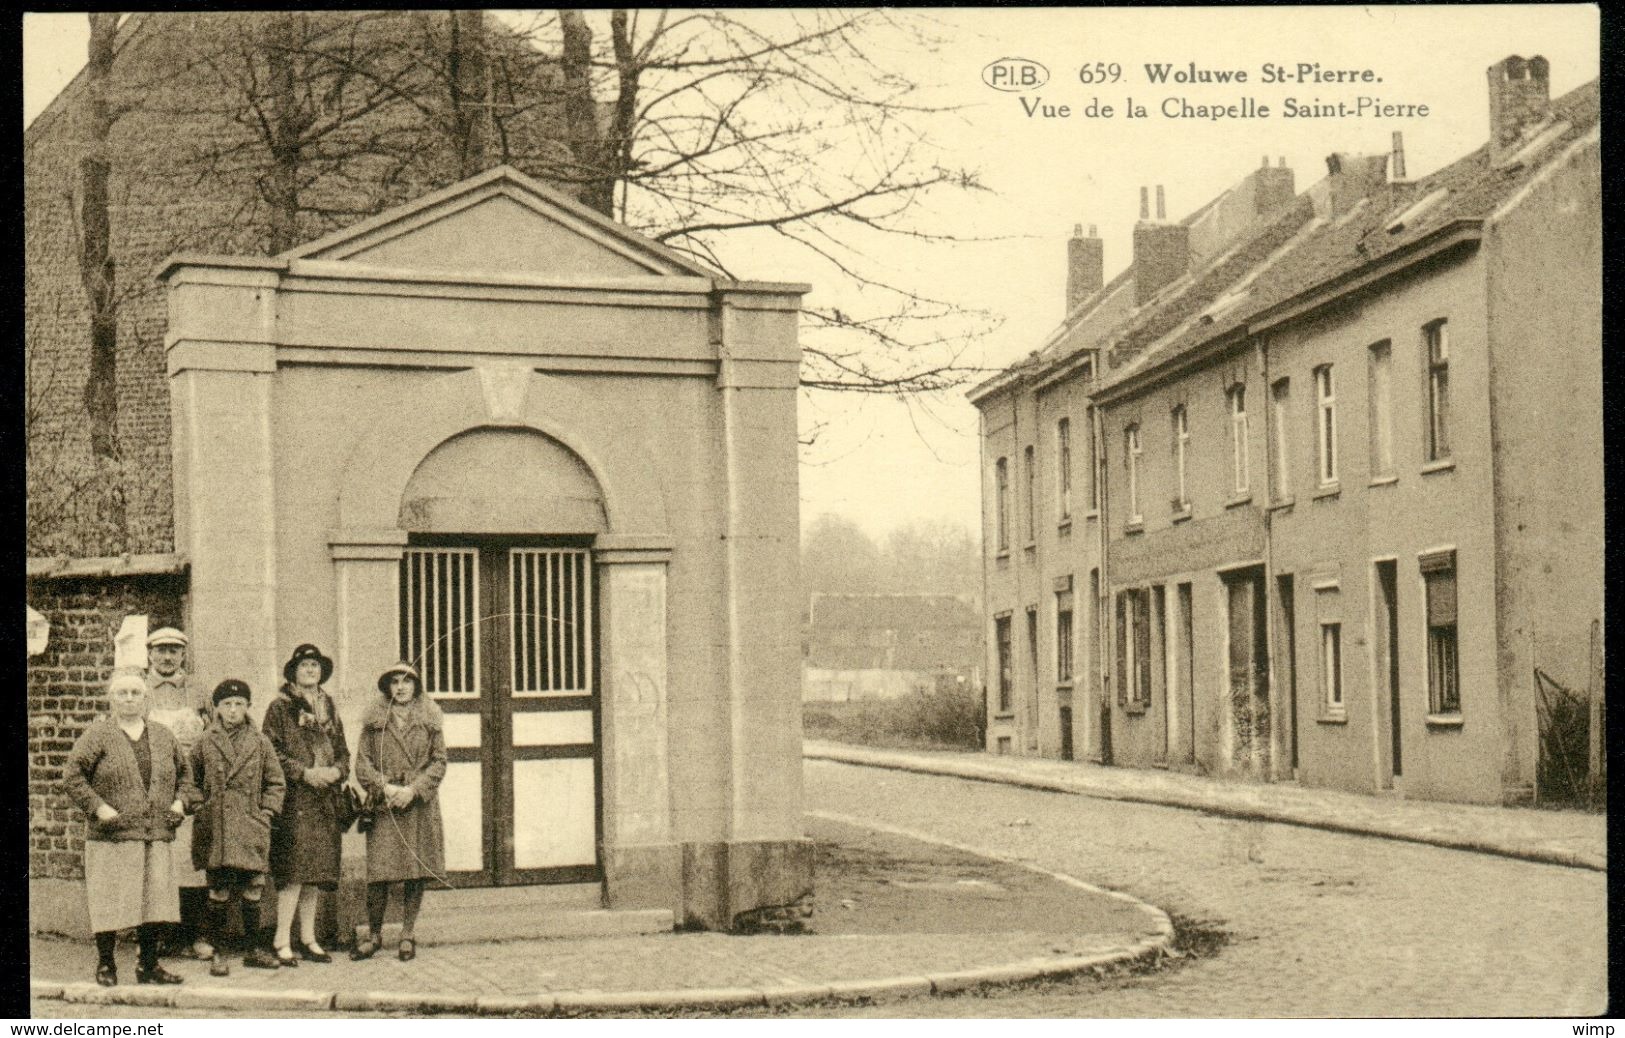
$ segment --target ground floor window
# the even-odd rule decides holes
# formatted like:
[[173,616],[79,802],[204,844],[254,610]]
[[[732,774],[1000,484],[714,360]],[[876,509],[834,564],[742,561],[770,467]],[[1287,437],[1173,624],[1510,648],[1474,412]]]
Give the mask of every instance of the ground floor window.
[[1149,704],[1151,698],[1150,637],[1150,605],[1148,589],[1138,588],[1119,592],[1116,602],[1116,648],[1119,702],[1142,707]]
[[1010,616],[1006,614],[995,619],[995,638],[998,668],[998,712],[1007,714],[1012,708],[1012,656]]
[[1457,714],[1461,712],[1456,601],[1456,572],[1454,552],[1442,552],[1422,557],[1421,564],[1426,599],[1429,711],[1433,714]]
[[1330,713],[1340,713],[1344,708],[1342,674],[1341,623],[1322,623],[1321,628],[1321,679],[1325,705]]

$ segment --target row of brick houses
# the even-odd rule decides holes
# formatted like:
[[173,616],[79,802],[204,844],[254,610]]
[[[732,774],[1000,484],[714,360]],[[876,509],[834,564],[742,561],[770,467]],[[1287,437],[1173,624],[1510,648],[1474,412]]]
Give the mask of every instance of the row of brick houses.
[[1407,179],[1399,134],[1389,155],[1330,155],[1327,176],[1299,194],[1284,163],[1263,166],[1183,220],[1169,221],[1143,188],[1131,266],[1105,285],[1099,240],[1073,237],[1065,323],[1036,353],[973,390],[983,435],[989,749],[1462,801],[1524,802],[1537,792],[1546,691],[1594,687],[1602,610],[1601,281],[1600,153],[1595,82],[1552,101],[1546,60],[1509,57],[1488,69],[1490,134],[1487,145],[1429,175]]

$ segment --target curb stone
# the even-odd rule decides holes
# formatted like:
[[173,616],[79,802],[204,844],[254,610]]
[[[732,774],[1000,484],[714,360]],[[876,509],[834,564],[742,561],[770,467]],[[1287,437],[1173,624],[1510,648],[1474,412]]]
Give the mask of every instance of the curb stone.
[[173,1004],[177,1008],[235,1008],[331,1010],[336,999],[334,992],[320,992],[307,989],[268,990],[223,988],[219,987],[200,986],[177,988]]
[[923,976],[900,976],[882,979],[836,982],[831,985],[832,997],[839,999],[869,998],[873,999],[904,998],[919,995],[929,995],[932,991],[932,982]]
[[400,1011],[426,1013],[475,1013],[477,1000],[473,995],[462,996],[441,994],[376,991],[337,992],[334,1001],[334,1010],[352,1012]]
[[519,1012],[534,1013],[542,1013],[551,1012],[556,1006],[556,998],[549,993],[526,995],[481,995],[475,1001],[475,1011],[480,1015],[500,1015]]
[[828,984],[820,985],[789,985],[764,989],[762,993],[766,1006],[817,1002],[833,997],[833,987]]
[[1607,861],[1590,854],[1546,847],[1510,844],[1492,839],[1410,831],[1357,822],[1344,822],[1296,813],[1286,808],[1263,804],[1247,805],[1227,804],[1197,796],[1129,790],[1091,789],[1082,783],[1039,777],[1024,777],[981,767],[882,757],[883,751],[874,751],[874,756],[822,748],[804,749],[804,759],[984,782],[1044,792],[1053,792],[1109,801],[1142,804],[1194,811],[1231,819],[1297,826],[1322,831],[1385,839],[1606,873]]

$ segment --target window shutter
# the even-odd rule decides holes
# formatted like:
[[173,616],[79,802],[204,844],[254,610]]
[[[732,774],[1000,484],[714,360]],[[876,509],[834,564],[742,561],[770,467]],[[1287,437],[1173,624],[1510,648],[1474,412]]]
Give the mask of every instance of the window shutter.
[[1120,591],[1116,597],[1115,622],[1115,645],[1116,665],[1114,677],[1117,688],[1117,700],[1120,705],[1126,703],[1126,685],[1127,681],[1126,652],[1125,593]]

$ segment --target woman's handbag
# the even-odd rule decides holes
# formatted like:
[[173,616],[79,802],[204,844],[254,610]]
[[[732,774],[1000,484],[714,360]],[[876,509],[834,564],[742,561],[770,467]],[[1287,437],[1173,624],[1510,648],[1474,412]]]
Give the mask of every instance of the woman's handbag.
[[363,815],[364,803],[360,795],[352,785],[344,784],[334,793],[334,815],[336,827],[339,833],[347,832]]

